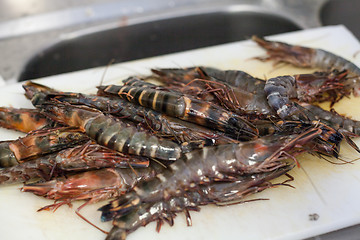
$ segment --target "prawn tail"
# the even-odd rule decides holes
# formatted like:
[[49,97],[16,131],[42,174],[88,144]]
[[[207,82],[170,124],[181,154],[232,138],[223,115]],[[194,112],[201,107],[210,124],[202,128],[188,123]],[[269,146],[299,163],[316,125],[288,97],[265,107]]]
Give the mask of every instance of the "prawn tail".
[[140,205],[141,201],[139,197],[135,194],[130,193],[125,195],[121,197],[112,201],[108,204],[98,209],[98,210],[102,212],[101,217],[101,221],[105,222],[127,214],[132,211],[138,206]]

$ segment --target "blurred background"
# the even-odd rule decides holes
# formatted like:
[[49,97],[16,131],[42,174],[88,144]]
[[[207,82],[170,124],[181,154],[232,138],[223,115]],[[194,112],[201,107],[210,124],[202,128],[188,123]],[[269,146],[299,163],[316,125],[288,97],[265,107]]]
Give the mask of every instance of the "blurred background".
[[61,1],[51,0],[0,0],[0,52],[3,59],[0,63],[0,76],[8,82],[15,82],[84,69],[106,65],[113,59],[117,62],[121,62],[214,45],[246,39],[254,34],[262,36],[316,27],[324,25],[345,24],[356,36],[360,37],[360,30],[357,26],[357,10],[360,6],[360,1],[354,0],[226,0],[222,1],[212,0],[117,0],[65,0]]

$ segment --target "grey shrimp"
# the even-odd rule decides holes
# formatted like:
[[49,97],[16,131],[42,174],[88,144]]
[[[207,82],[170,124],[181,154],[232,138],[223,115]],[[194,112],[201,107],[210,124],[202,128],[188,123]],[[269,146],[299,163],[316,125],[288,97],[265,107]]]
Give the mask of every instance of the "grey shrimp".
[[304,152],[306,148],[300,147],[305,145],[323,134],[323,130],[319,128],[313,128],[303,132],[299,135],[288,135],[284,136],[274,135],[259,138],[255,140],[238,144],[230,144],[208,147],[188,153],[182,158],[170,165],[169,168],[156,175],[153,179],[138,184],[132,191],[118,199],[113,201],[110,205],[116,209],[119,213],[126,212],[137,206],[143,202],[154,202],[166,200],[173,196],[181,195],[183,190],[195,188],[200,184],[207,184],[216,181],[229,181],[234,180],[239,176],[249,174],[269,172],[287,165],[286,159],[291,155],[295,155]]
[[52,104],[47,104],[41,106],[44,114],[54,120],[74,127],[78,127],[99,144],[120,152],[165,160],[175,160],[179,159],[182,153],[181,147],[174,142],[156,137],[145,131],[139,131],[135,126],[117,120],[110,116],[106,116],[101,112],[92,108],[75,106],[63,104]]
[[263,60],[274,60],[275,63],[282,62],[286,62],[298,67],[311,68],[319,68],[326,71],[331,71],[335,69],[339,71],[346,71],[348,74],[347,80],[344,84],[349,91],[353,91],[355,96],[359,96],[360,92],[360,68],[353,63],[346,59],[342,57],[327,51],[320,49],[311,48],[295,45],[291,45],[286,43],[273,41],[269,41],[259,37],[253,36],[252,39],[254,41],[260,46],[264,48],[268,52],[269,57],[263,58],[257,58]]
[[293,165],[287,165],[273,171],[264,173],[259,173],[240,176],[234,181],[228,182],[221,182],[211,183],[207,185],[200,185],[193,189],[184,191],[181,196],[175,196],[166,201],[161,201],[153,203],[145,203],[123,216],[116,216],[116,212],[107,205],[101,208],[103,221],[113,219],[113,227],[106,239],[110,240],[121,239],[125,239],[127,235],[139,228],[153,221],[157,222],[156,230],[159,231],[164,221],[172,227],[177,213],[185,212],[187,225],[191,227],[192,223],[189,211],[200,211],[199,206],[213,204],[223,206],[238,203],[246,202],[246,198],[250,195],[278,185],[285,185],[285,183],[275,184],[270,183],[269,181],[285,174],[292,169]]

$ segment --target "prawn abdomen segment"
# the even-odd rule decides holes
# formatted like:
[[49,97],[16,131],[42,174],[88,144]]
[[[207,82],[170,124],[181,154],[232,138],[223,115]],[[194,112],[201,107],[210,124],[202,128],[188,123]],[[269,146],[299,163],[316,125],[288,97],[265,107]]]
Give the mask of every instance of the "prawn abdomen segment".
[[342,57],[322,49],[317,49],[316,52],[313,62],[313,65],[322,69],[331,69],[329,70],[337,69],[340,71],[344,70],[348,70],[350,74],[355,74],[360,77],[360,69],[353,63],[349,61]]
[[166,114],[170,116],[175,117],[204,126],[214,129],[217,129],[231,134],[235,137],[252,137],[257,136],[258,132],[256,128],[251,123],[239,116],[207,102],[185,96],[180,93],[160,90],[152,88],[126,86],[111,86],[100,86],[99,89],[109,94],[116,94],[127,100]]
[[99,89],[107,93],[113,94],[117,94],[118,96],[131,102],[136,103],[142,106],[148,107],[154,110],[168,114],[168,115],[181,118],[185,112],[185,105],[184,101],[181,96],[178,95],[171,92],[167,92],[148,87],[124,86],[108,85],[110,86],[102,87],[100,85]]
[[281,77],[272,78],[267,81],[265,85],[264,90],[267,96],[268,104],[276,111],[277,115],[281,117],[281,118],[285,118],[293,112],[297,110],[293,105],[289,98],[293,98],[297,97],[296,86],[296,81],[294,77],[290,76],[279,76]]
[[90,137],[94,139],[100,144],[120,152],[156,158],[167,160],[175,160],[179,158],[181,153],[180,147],[176,143],[155,137],[145,132],[139,131],[134,126],[126,126],[126,124],[104,116],[100,116],[92,119],[85,127],[85,130]]
[[[83,129],[89,137],[93,139],[98,143],[120,152],[126,153],[139,154],[142,156],[158,158],[164,160],[175,160],[179,158],[181,154],[181,148],[177,143],[164,139],[153,137],[148,132],[140,131],[133,125],[119,121],[111,117],[105,115],[99,111],[89,108],[77,107],[65,105],[54,106],[48,105],[44,105],[45,109],[50,111],[45,112],[45,114],[53,118],[62,120],[65,123],[75,127],[79,127]],[[157,145],[154,144],[153,138],[157,139]],[[143,136],[140,138],[135,138],[138,136]],[[134,140],[138,140],[142,140],[137,142]],[[166,153],[161,151],[166,150]],[[149,141],[150,138],[153,141]]]

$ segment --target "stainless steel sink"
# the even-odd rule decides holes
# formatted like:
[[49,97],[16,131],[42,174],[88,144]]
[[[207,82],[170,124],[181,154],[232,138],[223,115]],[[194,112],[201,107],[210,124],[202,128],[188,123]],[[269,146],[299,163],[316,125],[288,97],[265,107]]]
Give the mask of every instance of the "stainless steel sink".
[[38,53],[27,63],[20,76],[19,81],[83,69],[106,65],[112,59],[116,62],[121,62],[149,57],[219,44],[241,40],[249,37],[255,34],[260,36],[292,31],[301,29],[300,27],[287,19],[271,14],[247,11],[216,11],[216,12],[197,14],[153,21],[140,23],[133,25],[102,30],[87,34],[85,34],[59,42],[45,49]]
[[0,74],[7,79],[20,81],[94,67],[107,65],[110,61],[121,62],[214,45],[245,39],[255,34],[262,36],[320,26],[318,15],[320,7],[326,0],[227,0],[223,1],[211,0],[175,0],[171,1],[159,0],[148,1],[142,0],[120,1],[100,3],[82,8],[71,9],[27,18],[0,24],[0,51],[7,61],[0,64]]

